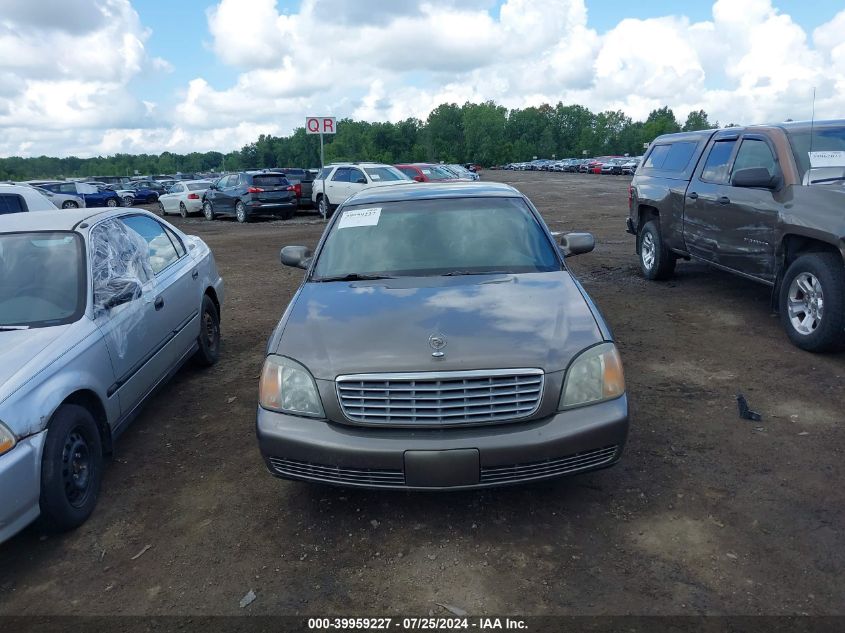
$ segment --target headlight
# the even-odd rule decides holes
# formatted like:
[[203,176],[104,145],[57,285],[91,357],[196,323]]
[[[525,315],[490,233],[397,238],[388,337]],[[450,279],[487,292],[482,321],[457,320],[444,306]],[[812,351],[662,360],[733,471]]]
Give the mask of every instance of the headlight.
[[325,417],[324,412],[313,377],[304,366],[286,357],[271,355],[266,358],[260,378],[259,399],[260,405],[266,409],[299,415],[318,417]]
[[16,444],[16,439],[14,434],[4,425],[0,422],[0,455],[4,454],[11,450]]
[[567,371],[558,409],[562,409],[600,402],[621,396],[625,391],[624,376],[620,357],[618,351],[613,343],[603,343],[587,350],[578,356]]

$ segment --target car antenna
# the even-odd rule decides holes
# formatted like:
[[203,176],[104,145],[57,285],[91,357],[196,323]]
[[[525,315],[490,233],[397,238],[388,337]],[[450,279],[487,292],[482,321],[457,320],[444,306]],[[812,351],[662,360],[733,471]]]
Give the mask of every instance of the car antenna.
[[810,137],[808,155],[809,165],[807,175],[807,184],[813,184],[810,174],[812,170],[812,155],[813,149],[814,127],[815,110],[816,88],[814,85],[813,90],[813,94],[811,116],[811,122]]

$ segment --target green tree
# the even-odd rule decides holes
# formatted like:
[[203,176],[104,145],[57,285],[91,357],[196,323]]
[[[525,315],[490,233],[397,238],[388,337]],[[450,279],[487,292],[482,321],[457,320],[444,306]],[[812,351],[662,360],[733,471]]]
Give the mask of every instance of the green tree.
[[702,109],[697,111],[691,111],[688,115],[685,123],[683,127],[683,131],[692,131],[712,129],[719,126],[709,123],[708,116],[705,111]]

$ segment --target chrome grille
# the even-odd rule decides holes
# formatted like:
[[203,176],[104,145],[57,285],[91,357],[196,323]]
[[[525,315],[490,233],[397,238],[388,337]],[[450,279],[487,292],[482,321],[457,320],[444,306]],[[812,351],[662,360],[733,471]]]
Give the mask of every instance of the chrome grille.
[[618,448],[614,445],[575,454],[561,458],[530,463],[505,466],[481,468],[480,483],[501,483],[514,482],[561,475],[597,467],[610,462],[616,457]]
[[288,477],[348,485],[385,486],[404,485],[405,481],[403,470],[388,470],[349,468],[332,465],[324,465],[282,458],[270,457],[269,461],[272,468],[279,474]]
[[520,419],[533,414],[539,407],[543,389],[544,375],[541,369],[509,369],[501,370],[348,375],[338,377],[336,381],[338,399],[345,416],[353,422],[393,426],[441,426],[479,424]]

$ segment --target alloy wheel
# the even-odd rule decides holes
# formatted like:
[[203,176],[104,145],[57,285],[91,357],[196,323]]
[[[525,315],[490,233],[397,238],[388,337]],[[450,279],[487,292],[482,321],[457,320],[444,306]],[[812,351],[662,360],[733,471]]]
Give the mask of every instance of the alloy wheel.
[[641,259],[646,269],[650,270],[654,265],[656,253],[656,247],[654,238],[651,232],[645,232],[641,241]]
[[809,335],[816,331],[820,325],[823,317],[824,301],[824,296],[821,284],[817,277],[808,272],[800,272],[790,284],[787,301],[787,308],[790,322],[795,331],[803,335]]

